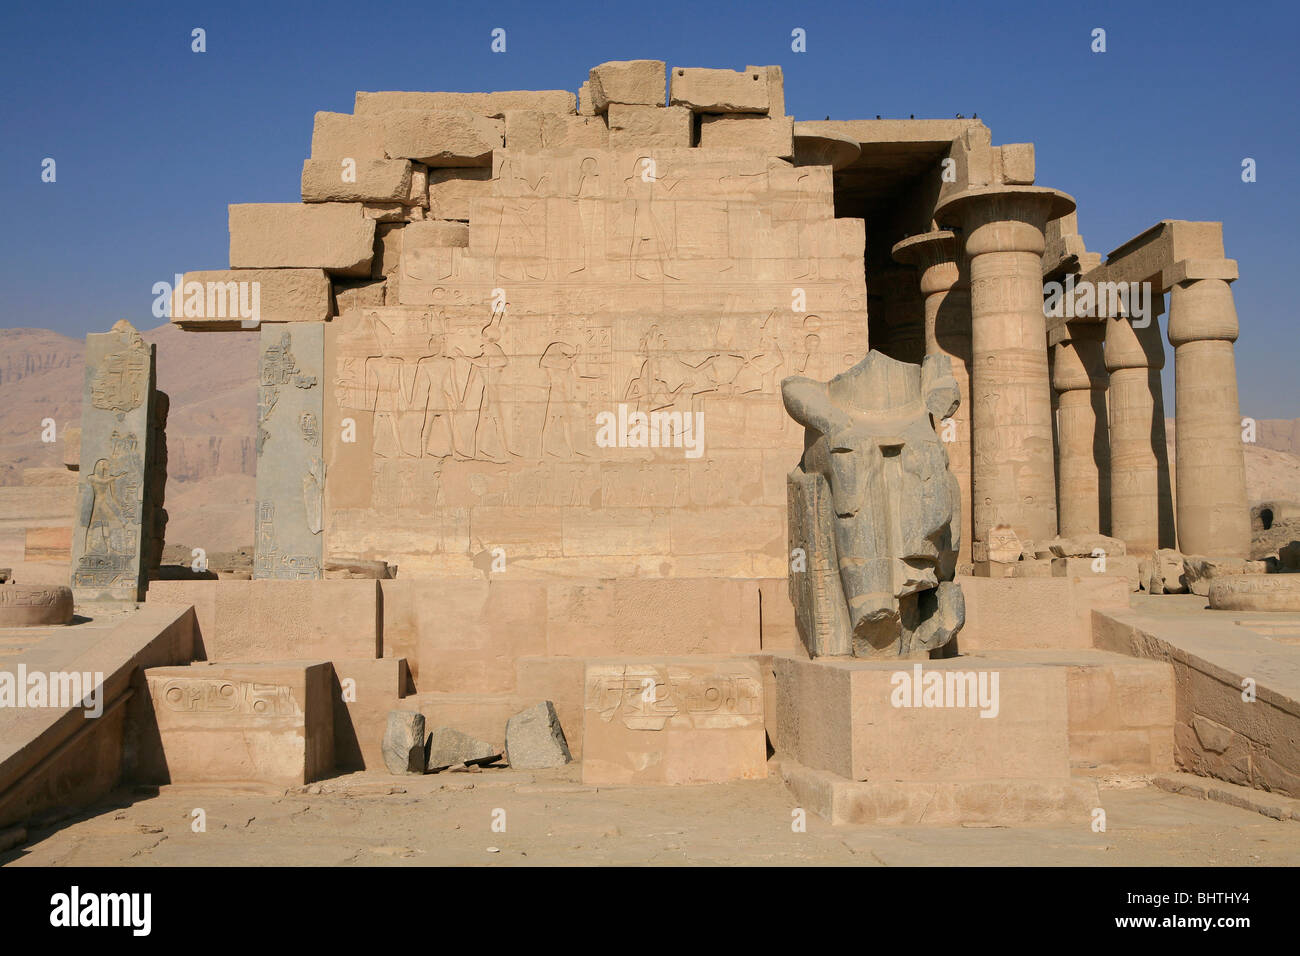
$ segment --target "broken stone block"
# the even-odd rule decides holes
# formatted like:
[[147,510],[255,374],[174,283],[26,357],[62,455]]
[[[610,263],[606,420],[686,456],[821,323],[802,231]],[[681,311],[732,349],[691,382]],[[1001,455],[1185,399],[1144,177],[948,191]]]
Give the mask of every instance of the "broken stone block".
[[377,281],[349,282],[334,282],[333,286],[335,305],[333,315],[341,315],[350,310],[366,307],[383,306],[385,298],[385,281],[381,279]]
[[504,122],[462,110],[396,110],[383,113],[385,151],[390,157],[411,159],[432,167],[491,166],[492,150],[502,148],[504,141]]
[[794,154],[793,117],[764,116],[753,114],[734,115],[705,115],[701,117],[700,148],[729,147],[740,147],[760,150],[767,155],[790,160]]
[[469,247],[469,227],[466,223],[455,221],[428,220],[423,222],[409,224],[403,229],[402,250],[408,250],[432,247]]
[[[1002,563],[1009,563],[1019,561],[1023,551],[1023,544],[1012,527],[1005,525],[999,525],[990,529],[986,545],[982,553],[974,553],[975,562],[984,561]],[[974,551],[981,552],[977,542]]]
[[412,169],[410,186],[404,204],[410,206],[417,206],[428,209],[428,169],[421,163],[412,163]]
[[721,69],[689,68],[675,68],[671,71],[669,104],[685,106],[698,113],[768,113],[770,105],[766,72],[756,69],[743,72]]
[[406,711],[389,711],[382,747],[384,763],[391,774],[423,774],[425,766],[425,720],[423,714]]
[[184,274],[182,285],[173,293],[171,321],[187,331],[220,331],[256,327],[257,322],[323,322],[330,316],[330,280],[322,269],[239,269],[190,272]]
[[373,254],[374,221],[362,215],[359,206],[346,203],[265,203],[261,204],[234,204],[229,207],[230,264],[233,269],[283,268],[322,269],[339,274],[363,277],[368,275]]
[[359,162],[366,159],[386,159],[383,143],[383,124],[377,117],[327,112],[316,112],[314,121],[311,150],[312,159],[335,159],[352,158]]
[[1211,558],[1201,555],[1185,555],[1183,559],[1184,569],[1184,579],[1190,592],[1202,596],[1209,596],[1211,580],[1217,577],[1246,574],[1263,574],[1268,572],[1268,563],[1261,561],[1252,561],[1240,558]]
[[1300,574],[1266,574],[1248,573],[1220,577],[1211,581],[1208,592],[1210,607],[1217,610],[1283,612],[1300,612]]
[[1152,593],[1187,593],[1188,588],[1184,576],[1184,559],[1182,554],[1172,549],[1159,549],[1154,552],[1152,560]]
[[470,200],[488,198],[491,194],[492,169],[488,168],[437,168],[429,170],[429,219],[469,220]]
[[590,117],[597,115],[591,93],[589,81],[584,81],[579,88],[577,99],[577,112],[579,116]]
[[519,769],[541,769],[562,766],[573,760],[553,703],[547,700],[512,717],[507,722],[505,743],[506,759],[510,766]]
[[422,206],[409,204],[404,202],[393,202],[391,203],[365,203],[361,205],[362,215],[367,218],[380,222],[406,222],[423,221],[426,217],[425,210]]
[[609,144],[611,149],[630,149],[650,147],[685,148],[692,146],[692,113],[683,107],[663,107],[611,104],[608,111],[609,133]]
[[1035,177],[1035,160],[1034,145],[1030,143],[1019,143],[1017,144],[1005,144],[998,148],[1000,155],[1002,171],[1002,182],[1006,184],[1019,185],[1033,185]]
[[595,113],[604,113],[611,104],[661,106],[665,105],[665,62],[656,60],[632,60],[628,61],[609,61],[592,68],[589,73],[589,89]]
[[1109,557],[1126,555],[1126,544],[1120,539],[1098,534],[1057,537],[1035,545],[1033,557],[1038,558],[1088,557],[1095,557],[1098,550]]
[[1141,581],[1140,561],[1136,556],[1118,555],[1107,555],[1101,565],[1103,558],[1083,557],[1059,557],[1051,559],[1052,577],[1085,577],[1091,575],[1105,575],[1124,578],[1128,584],[1130,591],[1135,592],[1140,589]]
[[766,76],[769,101],[769,114],[774,117],[781,117],[785,115],[784,81],[782,68],[776,65],[764,66],[755,66],[751,65],[746,67],[746,73],[753,71],[760,71]]
[[427,771],[433,773],[459,765],[465,766],[490,764],[502,758],[502,752],[489,744],[449,727],[438,727],[432,732],[426,766]]

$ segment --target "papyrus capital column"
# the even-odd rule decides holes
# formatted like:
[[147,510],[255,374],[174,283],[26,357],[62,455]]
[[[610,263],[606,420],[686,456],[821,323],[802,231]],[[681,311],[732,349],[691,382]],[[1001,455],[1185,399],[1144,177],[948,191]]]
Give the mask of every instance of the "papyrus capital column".
[[1046,222],[1074,210],[1074,200],[1057,190],[1026,186],[993,186],[967,189],[949,198],[935,212],[939,221],[962,229],[971,282],[971,434],[973,445],[972,484],[972,554],[976,561],[985,560],[989,529],[999,525],[1009,525],[1023,541],[1045,541],[1058,534],[1051,401],[1041,267]]
[[1225,260],[1181,260],[1165,277],[1171,289],[1168,335],[1175,355],[1175,438],[1176,516],[1179,547],[1185,553],[1232,557],[1249,557],[1251,539],[1233,343],[1238,335],[1238,321],[1229,283],[1237,278],[1236,262]]
[[1108,379],[1103,351],[1105,325],[1090,321],[1065,324],[1052,338],[1052,377],[1057,396],[1058,478],[1059,531],[1062,536],[1110,533],[1109,468],[1109,443],[1106,392]]
[[1162,547],[1173,547],[1172,530],[1164,519],[1168,506],[1168,473],[1160,373],[1164,365],[1164,350],[1157,317],[1163,310],[1163,297],[1158,295],[1152,301],[1151,314],[1138,325],[1127,314],[1106,317],[1104,360],[1109,374],[1109,406],[1111,482],[1111,535],[1124,541],[1130,554],[1148,555]]
[[903,239],[892,248],[892,255],[897,261],[916,266],[920,272],[920,290],[924,298],[925,355],[948,355],[961,402],[949,420],[939,424],[940,435],[948,455],[949,465],[961,491],[959,564],[970,563],[972,532],[970,393],[971,324],[970,303],[970,280],[966,260],[955,232],[937,230]]

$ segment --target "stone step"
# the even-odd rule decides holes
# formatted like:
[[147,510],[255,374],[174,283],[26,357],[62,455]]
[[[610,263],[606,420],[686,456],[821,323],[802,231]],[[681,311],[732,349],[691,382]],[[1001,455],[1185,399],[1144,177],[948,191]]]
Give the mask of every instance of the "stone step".
[[801,808],[815,813],[834,825],[919,826],[952,826],[963,825],[1010,826],[1065,823],[1088,826],[1101,802],[1096,781],[1089,778],[1035,778],[867,782],[851,781],[829,771],[807,768],[793,761],[780,760],[780,772]]

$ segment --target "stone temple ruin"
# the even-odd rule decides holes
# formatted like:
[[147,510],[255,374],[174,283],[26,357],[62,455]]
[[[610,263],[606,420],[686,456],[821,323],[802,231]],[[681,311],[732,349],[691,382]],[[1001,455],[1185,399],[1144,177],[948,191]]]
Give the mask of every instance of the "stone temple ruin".
[[[797,121],[786,113],[781,68],[689,69],[646,60],[600,64],[578,92],[358,93],[353,114],[317,113],[299,202],[231,205],[229,269],[186,273],[173,298],[171,320],[190,332],[260,339],[253,572],[161,573],[167,398],[154,388],[153,354],[128,324],[90,338],[70,582],[79,616],[59,589],[0,593],[0,623],[34,628],[27,666],[58,670],[68,627],[90,633],[77,668],[104,672],[106,714],[89,728],[76,708],[21,712],[0,751],[0,825],[129,781],[302,783],[345,771],[414,772],[480,762],[544,767],[578,760],[586,784],[704,784],[781,773],[796,803],[838,823],[1028,823],[1088,819],[1105,774],[1188,771],[1300,799],[1300,690],[1284,669],[1242,674],[1239,655],[1290,652],[1269,635],[1300,628],[1300,578],[1275,562],[1252,562],[1233,352],[1236,272],[1217,223],[1162,220],[1104,258],[1084,247],[1071,196],[1037,184],[1032,144],[995,145],[978,119]],[[1165,293],[1176,374],[1176,461],[1167,461],[1161,379]],[[1242,702],[1241,678],[1258,679],[1258,700]]]

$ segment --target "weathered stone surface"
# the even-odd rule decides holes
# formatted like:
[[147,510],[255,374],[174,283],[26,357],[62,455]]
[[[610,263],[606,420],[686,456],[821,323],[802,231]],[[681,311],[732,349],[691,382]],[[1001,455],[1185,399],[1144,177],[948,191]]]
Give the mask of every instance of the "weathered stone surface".
[[470,213],[470,200],[486,198],[492,193],[492,170],[488,168],[435,168],[429,170],[429,218],[449,220],[468,220]]
[[165,479],[165,446],[161,430],[165,424],[166,397],[155,389],[155,346],[147,344],[131,324],[121,319],[109,333],[88,335],[85,353],[87,368],[83,393],[81,459],[88,467],[79,473],[78,500],[73,532],[71,585],[78,600],[114,600],[135,601],[143,599],[149,569],[158,565],[165,513],[162,509],[162,486],[156,479],[156,471]]
[[1136,556],[1118,555],[1101,557],[1059,557],[1051,559],[1052,576],[1061,577],[1104,575],[1119,577],[1125,580],[1131,592],[1139,591],[1142,581],[1140,561]]
[[0,628],[63,625],[70,623],[73,617],[73,593],[67,586],[6,583],[9,569],[2,569],[4,573],[0,577]]
[[341,315],[352,309],[384,305],[386,282],[382,279],[375,281],[352,282],[342,281],[332,283],[334,302],[333,315]]
[[166,778],[169,783],[223,783],[248,782],[300,785],[330,774],[334,768],[334,719],[331,690],[332,667],[324,662],[195,664],[189,666],[148,668],[144,672],[156,722]]
[[383,139],[383,123],[378,117],[326,112],[316,112],[314,122],[311,149],[311,159],[319,160],[352,158],[359,163],[363,160],[380,160],[386,158]]
[[1005,525],[999,525],[990,529],[985,548],[977,549],[973,556],[976,562],[985,561],[1005,564],[1019,561],[1024,549],[1021,540],[1012,527]]
[[389,772],[395,774],[423,774],[425,770],[425,720],[423,714],[398,710],[389,712],[382,746],[384,763]]
[[269,325],[262,327],[259,366],[257,457],[257,490],[254,549],[254,574],[255,578],[308,579],[321,577],[323,548],[325,465],[322,453],[324,329],[323,323],[288,325]]
[[1100,552],[1109,557],[1126,555],[1125,543],[1119,539],[1098,534],[1054,538],[1047,541],[1035,543],[1034,556],[1038,558],[1095,557]]
[[588,87],[595,112],[600,113],[605,112],[611,104],[665,106],[665,62],[656,60],[631,60],[627,61],[609,61],[590,69]]
[[323,269],[240,269],[185,272],[182,286],[174,292],[170,320],[187,331],[221,331],[256,328],[258,322],[319,322],[327,320],[330,314],[330,281]]
[[583,736],[583,782],[589,785],[616,784],[687,784],[763,778],[766,774],[766,750],[764,730],[764,681],[757,661],[750,659],[713,659],[696,657],[587,662],[585,677]]
[[233,269],[283,268],[288,269],[323,269],[333,273],[363,277],[368,275],[373,252],[374,221],[363,216],[357,205],[340,203],[266,203],[262,204],[234,204],[229,207],[230,264]]
[[426,766],[427,772],[438,772],[459,764],[467,766],[490,764],[502,758],[501,750],[488,743],[449,727],[435,728],[430,737],[429,752]]
[[583,82],[579,89],[577,97],[577,111],[580,116],[589,117],[597,115],[591,93],[589,80]]
[[[790,594],[806,647],[813,656],[833,655],[878,656],[916,656],[944,646],[963,626],[964,608],[960,587],[953,583],[958,546],[960,495],[932,421],[948,417],[958,403],[957,387],[946,356],[928,356],[923,367],[905,364],[873,350],[858,364],[825,383],[794,376],[781,382],[787,412],[807,430],[803,460],[789,476],[789,548],[806,562],[806,570],[795,564],[790,575]],[[880,534],[878,528],[898,528],[893,534]]]
[[492,151],[504,145],[504,122],[462,110],[396,110],[383,114],[385,150],[390,157],[412,159],[431,167],[456,167],[491,166]]
[[571,761],[572,757],[553,704],[549,699],[511,717],[507,723],[505,741],[506,759],[510,766],[519,769],[540,769],[565,765]]
[[614,149],[631,149],[651,147],[690,147],[692,143],[692,113],[683,107],[663,107],[611,104],[608,113],[610,147]]
[[1189,554],[1183,556],[1183,578],[1190,592],[1203,596],[1208,596],[1212,579],[1244,574],[1265,574],[1269,568],[1265,561],[1252,561],[1236,557],[1210,558],[1203,555]]
[[1188,588],[1184,575],[1184,559],[1182,554],[1172,549],[1157,549],[1153,554],[1151,579],[1152,593],[1187,593]]
[[573,148],[606,148],[609,144],[609,131],[605,121],[598,117],[549,114],[533,110],[512,110],[505,113],[505,143],[507,148],[526,152],[537,152],[548,149]]
[[489,117],[502,117],[507,110],[527,109],[560,114],[575,112],[575,93],[564,90],[544,91],[504,91],[484,93],[472,92],[357,92],[355,99],[355,112],[358,116],[387,113],[396,110],[463,110]]
[[759,150],[766,155],[789,159],[794,157],[794,118],[787,116],[741,115],[706,115],[701,118],[699,146],[703,148],[730,147],[739,147]]
[[686,106],[699,113],[768,113],[770,106],[766,71],[754,68],[743,72],[721,69],[687,68],[673,68],[670,74],[670,105]]
[[410,197],[412,186],[412,164],[406,160],[368,159],[355,160],[309,159],[304,162],[301,185],[303,203],[330,202],[403,202]]
[[379,222],[407,222],[422,221],[425,217],[425,209],[421,206],[403,202],[390,202],[388,203],[363,203],[360,208],[364,217]]
[[1240,574],[1214,579],[1209,584],[1208,595],[1210,607],[1218,610],[1285,612],[1300,612],[1300,574],[1289,573],[1285,574]]

